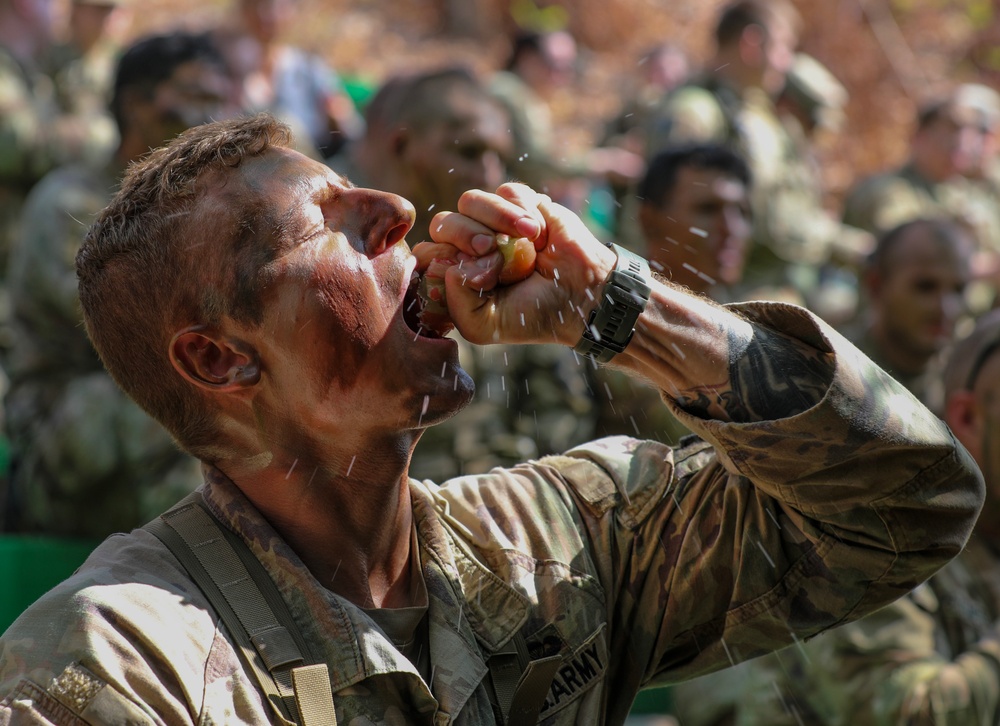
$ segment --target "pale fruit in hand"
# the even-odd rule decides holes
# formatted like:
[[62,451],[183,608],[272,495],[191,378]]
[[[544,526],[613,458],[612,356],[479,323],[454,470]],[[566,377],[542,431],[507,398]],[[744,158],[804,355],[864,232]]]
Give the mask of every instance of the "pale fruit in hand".
[[498,248],[503,255],[504,261],[500,274],[499,281],[501,285],[509,285],[520,281],[531,275],[535,266],[536,250],[532,241],[524,237],[512,239],[506,234],[496,234],[496,240]]

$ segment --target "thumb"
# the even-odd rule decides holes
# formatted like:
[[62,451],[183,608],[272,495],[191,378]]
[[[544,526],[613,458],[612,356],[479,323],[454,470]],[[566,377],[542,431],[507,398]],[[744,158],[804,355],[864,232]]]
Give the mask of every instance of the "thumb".
[[489,293],[498,285],[503,258],[498,251],[482,257],[464,259],[461,263],[449,267],[445,275],[445,288],[448,313],[457,330],[470,342],[478,344],[496,343],[499,326],[495,296]]

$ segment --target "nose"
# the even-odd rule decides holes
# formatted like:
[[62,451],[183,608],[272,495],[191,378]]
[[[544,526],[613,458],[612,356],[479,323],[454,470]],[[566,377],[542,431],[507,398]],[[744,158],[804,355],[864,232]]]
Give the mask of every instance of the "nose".
[[966,307],[964,293],[960,292],[950,292],[943,295],[941,301],[941,309],[947,325],[954,325],[965,311]]
[[722,218],[722,224],[724,231],[725,238],[730,239],[736,239],[741,243],[745,243],[749,237],[751,232],[750,222],[741,208],[735,205],[726,205],[723,211]]
[[502,184],[507,176],[506,167],[500,155],[492,150],[483,154],[481,161],[481,175],[482,183],[478,188],[488,191],[494,190]]
[[411,203],[399,195],[371,189],[354,188],[348,191],[345,196],[353,197],[353,204],[347,205],[356,217],[354,227],[358,232],[357,240],[358,248],[370,257],[380,254],[401,241],[412,227],[415,220],[415,210]]

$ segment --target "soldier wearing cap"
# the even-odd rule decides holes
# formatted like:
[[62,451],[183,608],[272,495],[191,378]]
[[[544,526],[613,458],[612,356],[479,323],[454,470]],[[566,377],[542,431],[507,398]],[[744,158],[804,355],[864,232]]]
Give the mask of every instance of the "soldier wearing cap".
[[796,54],[776,103],[779,111],[795,119],[806,137],[812,137],[820,128],[836,132],[841,129],[845,120],[845,108],[849,98],[847,90],[825,65],[810,55],[801,52]]
[[810,158],[803,158],[799,146],[784,124],[774,103],[794,63],[801,17],[790,3],[739,0],[729,3],[720,13],[715,31],[716,51],[703,73],[669,95],[651,115],[647,156],[651,157],[668,146],[690,142],[723,143],[744,156],[751,167],[755,188],[752,202],[754,223],[753,244],[745,275],[746,288],[781,290],[781,299],[789,299],[788,290],[796,292],[793,300],[819,308],[819,267],[836,255],[855,262],[872,247],[871,236],[843,226],[824,209],[821,182]]

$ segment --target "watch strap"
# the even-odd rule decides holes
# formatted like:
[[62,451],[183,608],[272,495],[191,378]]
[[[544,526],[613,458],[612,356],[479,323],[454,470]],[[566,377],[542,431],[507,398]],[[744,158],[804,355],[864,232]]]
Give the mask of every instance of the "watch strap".
[[583,336],[574,349],[578,353],[588,356],[600,363],[605,363],[624,350],[633,336],[636,322],[648,302],[650,291],[650,269],[645,259],[618,245],[611,243],[610,247],[617,253],[617,263],[605,282],[598,305],[590,314]]

